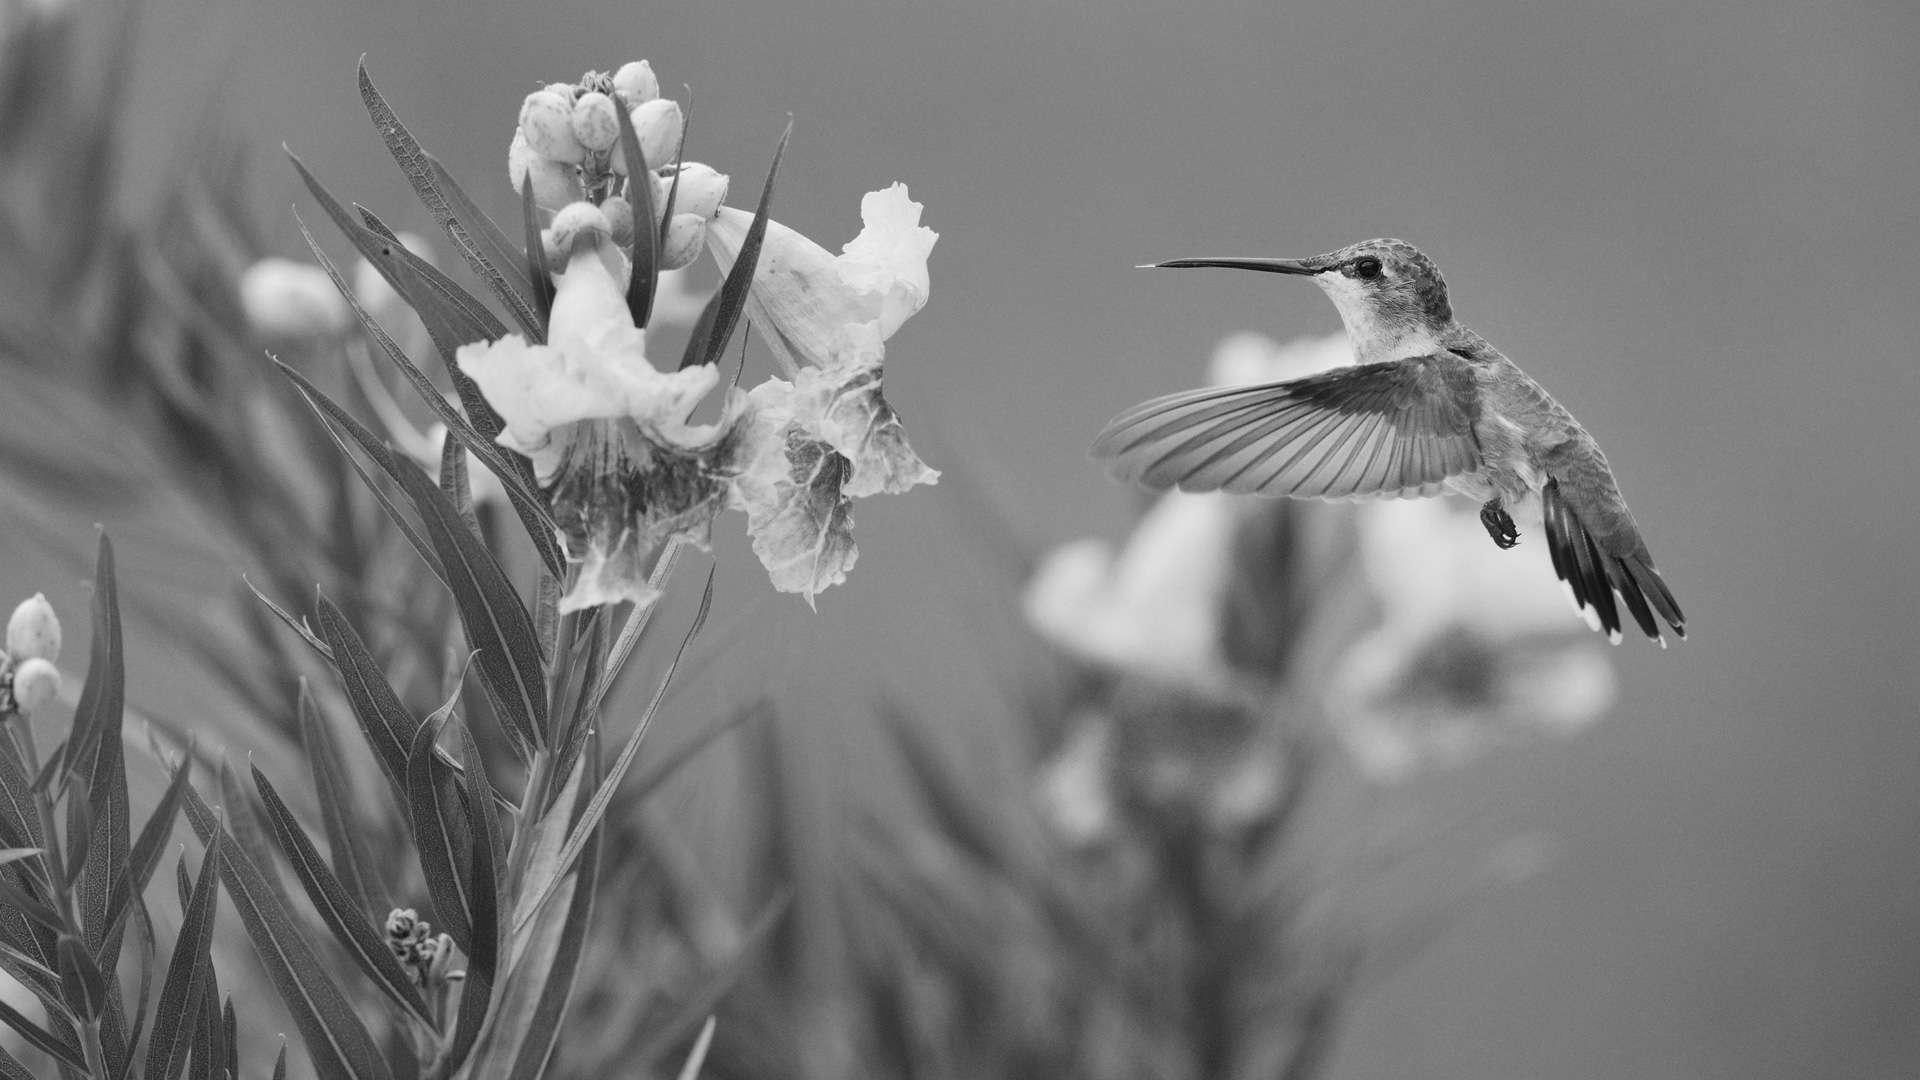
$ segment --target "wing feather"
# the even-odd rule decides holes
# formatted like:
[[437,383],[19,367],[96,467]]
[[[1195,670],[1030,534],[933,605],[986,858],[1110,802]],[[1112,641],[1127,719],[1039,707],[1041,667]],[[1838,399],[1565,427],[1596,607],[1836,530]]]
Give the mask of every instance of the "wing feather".
[[1189,391],[1148,401],[1115,417],[1095,440],[1094,455],[1109,460],[1115,477],[1158,489],[1211,490],[1309,498],[1345,498],[1433,493],[1449,478],[1479,470],[1481,457],[1472,429],[1479,412],[1473,372],[1467,361],[1451,353],[1347,367],[1287,382]]
[[1685,637],[1685,620],[1668,587],[1653,566],[1638,535],[1629,522],[1607,533],[1595,533],[1562,489],[1559,478],[1551,478],[1542,489],[1542,509],[1548,549],[1556,576],[1566,584],[1577,610],[1617,642],[1623,625],[1616,597],[1651,641],[1665,644],[1655,613],[1681,638]]

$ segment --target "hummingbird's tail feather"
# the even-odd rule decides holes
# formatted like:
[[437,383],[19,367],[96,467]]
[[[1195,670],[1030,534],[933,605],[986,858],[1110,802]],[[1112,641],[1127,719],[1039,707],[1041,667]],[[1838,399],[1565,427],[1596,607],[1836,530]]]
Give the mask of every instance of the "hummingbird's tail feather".
[[1667,585],[1652,564],[1635,535],[1632,552],[1619,554],[1597,540],[1562,494],[1557,480],[1549,479],[1542,491],[1542,508],[1548,548],[1556,575],[1566,584],[1576,609],[1617,644],[1623,625],[1616,596],[1648,638],[1663,646],[1665,642],[1655,613],[1669,625],[1676,636],[1685,639],[1684,617]]
[[1340,498],[1434,494],[1445,479],[1474,471],[1482,464],[1471,426],[1474,407],[1470,372],[1463,386],[1454,367],[1465,370],[1465,362],[1451,355],[1358,365],[1281,383],[1193,390],[1153,399],[1115,417],[1094,441],[1093,455],[1108,460],[1116,478],[1150,487],[1310,498]]

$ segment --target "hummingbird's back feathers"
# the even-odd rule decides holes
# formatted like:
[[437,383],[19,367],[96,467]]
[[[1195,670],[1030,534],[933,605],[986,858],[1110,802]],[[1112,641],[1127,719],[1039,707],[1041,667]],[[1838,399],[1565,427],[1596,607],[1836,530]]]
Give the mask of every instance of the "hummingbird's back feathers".
[[[1616,601],[1616,595],[1645,634],[1656,643],[1665,644],[1655,613],[1665,620],[1677,637],[1685,639],[1684,618],[1669,588],[1651,562],[1648,552],[1629,516],[1602,531],[1590,527],[1556,478],[1549,478],[1541,491],[1541,505],[1549,552],[1556,575],[1567,586],[1577,610],[1617,643],[1623,626]],[[1625,515],[1624,503],[1619,503],[1618,514]]]
[[1281,383],[1187,391],[1149,401],[1114,418],[1094,441],[1093,455],[1110,460],[1115,477],[1151,487],[1311,498],[1341,498],[1430,495],[1441,491],[1441,481],[1480,469],[1481,460],[1473,429],[1479,408],[1471,365],[1453,353],[1442,353],[1347,367]]

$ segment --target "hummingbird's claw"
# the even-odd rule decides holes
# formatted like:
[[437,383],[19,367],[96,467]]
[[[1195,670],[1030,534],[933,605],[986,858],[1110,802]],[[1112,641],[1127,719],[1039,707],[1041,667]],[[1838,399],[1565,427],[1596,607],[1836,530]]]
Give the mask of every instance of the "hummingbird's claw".
[[1520,535],[1514,522],[1505,509],[1500,498],[1496,497],[1486,502],[1480,512],[1480,520],[1495,544],[1502,550],[1508,550],[1518,545]]

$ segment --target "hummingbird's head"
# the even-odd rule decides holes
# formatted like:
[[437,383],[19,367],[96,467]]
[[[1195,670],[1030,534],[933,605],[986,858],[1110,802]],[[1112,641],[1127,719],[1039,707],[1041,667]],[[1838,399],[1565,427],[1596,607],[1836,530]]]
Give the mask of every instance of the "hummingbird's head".
[[1431,343],[1453,320],[1445,283],[1432,261],[1411,245],[1396,239],[1373,239],[1305,259],[1180,259],[1153,265],[1167,268],[1220,267],[1309,276],[1326,292],[1338,310],[1361,361],[1395,358],[1436,347]]

